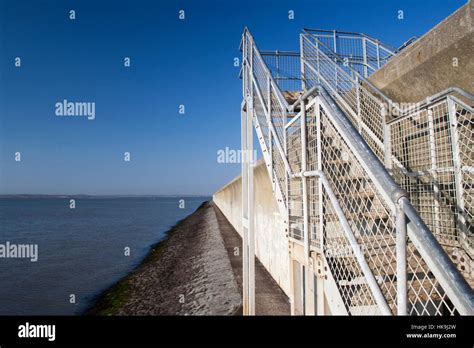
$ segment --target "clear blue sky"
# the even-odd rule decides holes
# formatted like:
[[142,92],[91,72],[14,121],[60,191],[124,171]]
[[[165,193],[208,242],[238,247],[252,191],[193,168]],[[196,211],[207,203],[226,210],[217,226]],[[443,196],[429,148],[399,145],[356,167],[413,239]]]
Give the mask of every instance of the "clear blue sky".
[[[303,27],[333,29],[364,32],[394,46],[398,46],[413,35],[419,36],[464,4],[467,0],[306,1],[302,0],[282,1],[208,1],[204,0],[128,1],[59,0],[44,1],[0,0],[0,193],[91,194],[210,194],[239,173],[241,165],[217,163],[217,150],[226,148],[240,149],[240,122],[241,82],[238,78],[238,68],[233,67],[233,58],[240,55],[238,48],[243,27],[248,25],[261,49],[298,50],[298,34]],[[63,118],[55,116],[55,103],[63,100],[96,102],[96,118],[92,122],[82,118]],[[14,57],[22,57],[22,68],[14,68]],[[131,56],[131,68],[123,68],[123,59]],[[70,9],[76,10],[76,21],[70,21],[68,15]],[[131,152],[131,162],[123,162],[123,152]],[[186,105],[186,115],[180,115],[177,108],[181,104]],[[179,9],[185,10],[186,19],[181,22],[178,18]],[[22,162],[14,162],[14,154],[21,151]],[[288,20],[288,10],[295,10],[295,20]],[[397,10],[404,10],[404,20],[397,20]]]

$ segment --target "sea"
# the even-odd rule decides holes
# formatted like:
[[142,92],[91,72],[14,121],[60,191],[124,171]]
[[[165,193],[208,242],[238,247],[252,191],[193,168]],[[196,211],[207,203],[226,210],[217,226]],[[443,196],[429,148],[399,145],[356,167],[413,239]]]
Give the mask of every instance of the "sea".
[[[0,315],[82,315],[93,304],[99,295],[139,265],[154,244],[164,239],[168,230],[180,220],[192,213],[204,202],[211,197],[148,197],[92,197],[76,198],[73,205],[68,197],[30,198],[0,198]],[[29,254],[27,250],[33,250],[34,245],[37,249],[37,260]],[[16,246],[18,251],[22,245],[23,254],[12,252]]]

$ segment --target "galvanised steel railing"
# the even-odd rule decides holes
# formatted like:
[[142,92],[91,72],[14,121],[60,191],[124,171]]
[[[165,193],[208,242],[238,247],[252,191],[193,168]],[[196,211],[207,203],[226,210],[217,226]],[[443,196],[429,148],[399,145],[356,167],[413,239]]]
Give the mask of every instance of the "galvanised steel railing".
[[330,58],[330,52],[317,37],[305,32],[301,38],[303,77],[306,86],[310,87],[319,83],[325,86],[374,152],[391,172],[397,183],[407,191],[412,203],[466,278],[472,286],[474,282],[474,234],[472,222],[474,205],[473,178],[474,166],[472,152],[474,135],[472,107],[453,95],[456,94],[474,106],[474,97],[457,88],[450,88],[419,103],[403,105],[398,104],[388,98],[350,67],[341,68],[341,64]]
[[300,56],[299,52],[289,51],[277,51],[260,51],[260,54],[278,86],[281,91],[299,91],[302,89],[301,78],[301,73]]
[[[347,312],[353,314],[470,314],[474,313],[474,300],[472,290],[457,270],[411,203],[405,192],[397,185],[375,153],[368,149],[371,145],[361,133],[361,129],[373,131],[366,123],[354,122],[362,128],[356,129],[347,118],[347,109],[341,108],[335,101],[335,91],[345,96],[352,91],[337,83],[339,76],[329,83],[325,74],[305,75],[308,63],[305,55],[302,69],[306,90],[290,105],[261,56],[249,31],[244,30],[242,45],[244,61],[243,73],[244,99],[242,108],[247,124],[253,122],[274,188],[280,210],[288,225],[290,239],[303,244],[308,258],[312,249],[325,260]],[[244,204],[244,226],[252,226],[252,222],[245,219],[252,206]],[[250,197],[248,185],[244,183],[244,196]],[[320,82],[309,87],[307,83],[315,80]],[[320,62],[317,67],[326,69]],[[376,144],[383,143],[383,137]]]
[[382,43],[378,40],[362,33],[349,32],[332,30],[314,29],[304,29],[304,32],[309,34],[316,38],[321,50],[325,47],[333,61],[336,57],[338,62],[340,62],[340,67],[344,69],[348,65],[358,72],[362,76],[367,77],[381,67],[396,54],[397,50]]

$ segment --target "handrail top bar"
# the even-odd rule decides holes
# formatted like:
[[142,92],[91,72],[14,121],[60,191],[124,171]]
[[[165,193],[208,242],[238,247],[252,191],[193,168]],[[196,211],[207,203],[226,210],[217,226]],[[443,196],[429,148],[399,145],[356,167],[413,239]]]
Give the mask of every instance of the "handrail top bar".
[[311,96],[315,94],[319,91],[320,86],[318,85],[316,85],[311,88],[298,97],[298,99],[289,107],[289,111],[294,111],[294,108],[299,104],[302,102],[303,102]]
[[260,53],[263,56],[274,56],[278,55],[287,56],[295,56],[299,57],[300,56],[300,52],[298,51],[291,51],[273,50],[261,50]]

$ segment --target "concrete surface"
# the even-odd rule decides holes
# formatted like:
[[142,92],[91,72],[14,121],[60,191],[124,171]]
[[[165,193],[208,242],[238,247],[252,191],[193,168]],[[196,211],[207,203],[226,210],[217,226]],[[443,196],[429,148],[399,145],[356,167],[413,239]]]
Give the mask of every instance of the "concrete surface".
[[[399,103],[410,102],[418,102],[429,96],[439,92],[449,87],[460,87],[474,95],[474,80],[471,75],[474,70],[474,3],[472,0],[459,9],[401,52],[401,53],[368,78],[372,83],[389,97]],[[457,59],[458,66],[453,66],[453,59]],[[427,15],[429,15],[429,5],[427,5]]]
[[[290,306],[289,299],[257,258],[255,265],[256,285],[255,293],[256,315],[290,315]],[[224,215],[214,203],[215,210],[219,228],[225,244],[234,273],[235,278],[241,295],[242,295],[242,274],[243,270],[242,261],[242,240],[240,236]],[[242,314],[242,309],[236,314]]]
[[[242,306],[242,297],[237,284],[219,228],[214,208],[210,203],[206,203],[176,226],[166,239],[155,246],[149,255],[137,269],[104,294],[91,314],[139,315],[236,315]],[[112,301],[106,301],[112,295]]]
[[[290,291],[289,254],[288,241],[285,230],[286,226],[279,212],[276,200],[273,194],[272,187],[266,166],[263,160],[259,160],[254,169],[255,205],[256,244],[255,248],[257,257],[266,269],[276,281],[289,297]],[[242,235],[242,184],[241,177],[239,176],[219,190],[213,195],[213,200],[241,237]]]

